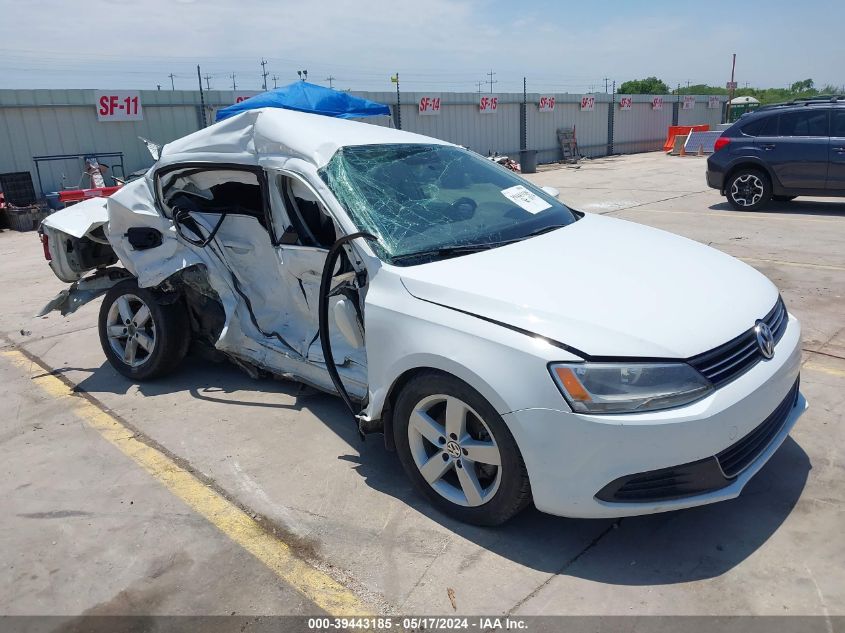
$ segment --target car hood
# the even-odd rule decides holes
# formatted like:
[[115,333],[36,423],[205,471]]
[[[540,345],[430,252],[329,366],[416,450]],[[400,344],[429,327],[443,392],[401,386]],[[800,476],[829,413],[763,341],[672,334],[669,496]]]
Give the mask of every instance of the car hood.
[[465,256],[397,270],[412,296],[538,334],[575,348],[588,356],[686,358],[709,350],[747,331],[773,307],[779,294],[773,284],[755,269],[721,252],[685,238],[631,222],[588,214],[574,224],[521,242]]

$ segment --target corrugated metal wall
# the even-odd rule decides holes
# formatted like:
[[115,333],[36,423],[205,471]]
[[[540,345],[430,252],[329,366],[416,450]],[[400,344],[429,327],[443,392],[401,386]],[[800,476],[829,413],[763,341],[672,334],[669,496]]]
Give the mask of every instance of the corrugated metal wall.
[[[128,122],[97,122],[94,90],[0,90],[0,172],[31,171],[38,189],[33,156],[103,152],[123,152],[125,172],[129,173],[149,166],[153,162],[138,135],[163,144],[199,129],[201,119],[199,91],[140,91],[144,120]],[[622,111],[617,103],[611,107],[611,95],[597,94],[594,111],[580,111],[581,95],[557,94],[555,111],[540,113],[537,104],[541,95],[532,93],[526,97],[527,148],[538,150],[538,162],[551,162],[561,158],[556,134],[559,128],[574,128],[582,155],[593,157],[606,155],[608,150],[608,110],[613,107],[613,153],[628,153],[657,150],[665,139],[667,127],[672,123],[676,97],[665,95],[663,110],[652,110],[650,95],[634,95],[632,110]],[[401,112],[402,129],[447,140],[470,148],[484,155],[491,151],[515,156],[520,148],[520,109],[522,94],[499,94],[498,112],[491,114],[479,114],[477,93],[403,93]],[[81,160],[42,163],[41,176],[44,192],[78,185],[81,174]],[[678,109],[678,121],[680,125],[720,123],[721,109],[707,108],[707,96],[699,96],[693,110]],[[235,95],[232,91],[205,92],[206,116],[210,122],[215,109],[233,103]],[[417,104],[422,96],[441,96],[441,112],[437,115],[420,115]],[[357,92],[356,95],[391,105],[395,112],[396,92]],[[376,124],[392,125],[387,118],[373,119]]]

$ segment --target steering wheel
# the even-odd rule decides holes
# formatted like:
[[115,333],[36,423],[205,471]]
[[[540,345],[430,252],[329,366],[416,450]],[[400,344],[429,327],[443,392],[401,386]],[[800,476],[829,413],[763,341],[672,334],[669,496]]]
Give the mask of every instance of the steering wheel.
[[454,213],[453,217],[456,220],[467,220],[473,217],[478,205],[472,198],[466,197],[461,197],[451,203],[450,207]]

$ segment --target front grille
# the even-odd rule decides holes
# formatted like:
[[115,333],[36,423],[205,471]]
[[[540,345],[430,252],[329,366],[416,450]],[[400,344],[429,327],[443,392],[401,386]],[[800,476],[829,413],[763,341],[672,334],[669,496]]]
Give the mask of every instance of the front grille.
[[796,401],[800,382],[796,381],[786,398],[779,405],[772,414],[750,433],[728,448],[719,453],[716,457],[725,475],[732,478],[739,474],[753,462],[768,446],[774,437],[779,433]]
[[618,478],[605,486],[594,496],[601,501],[626,503],[663,501],[693,496],[715,491],[727,486],[763,453],[778,433],[782,430],[790,412],[797,401],[799,384],[797,380],[788,394],[772,413],[755,429],[731,446],[712,457],[693,462],[646,472],[637,473]]
[[[731,381],[750,369],[763,358],[758,345],[753,327],[744,333],[730,341],[714,349],[689,359],[689,363],[709,380],[717,388]],[[762,319],[770,328],[774,337],[775,345],[779,342],[787,326],[788,316],[784,303],[780,297],[769,313]]]

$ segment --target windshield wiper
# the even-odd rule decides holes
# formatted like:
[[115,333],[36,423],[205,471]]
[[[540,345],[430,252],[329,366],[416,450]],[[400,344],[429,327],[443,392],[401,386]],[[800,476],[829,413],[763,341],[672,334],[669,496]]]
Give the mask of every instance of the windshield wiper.
[[428,257],[439,257],[443,258],[465,254],[469,254],[523,241],[525,239],[546,233],[567,226],[566,224],[557,224],[542,227],[517,238],[493,242],[458,245],[454,246],[429,249],[402,254],[391,257],[393,263],[402,261]]
[[459,245],[448,247],[442,247],[417,251],[393,256],[391,258],[392,263],[403,261],[429,257],[439,257],[443,258],[482,251],[493,247],[499,244],[468,244],[466,245]]

